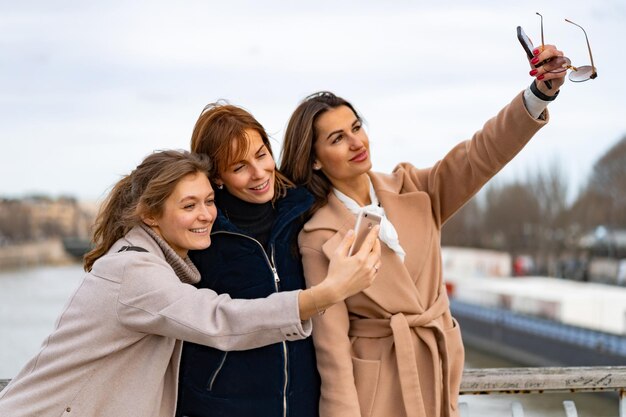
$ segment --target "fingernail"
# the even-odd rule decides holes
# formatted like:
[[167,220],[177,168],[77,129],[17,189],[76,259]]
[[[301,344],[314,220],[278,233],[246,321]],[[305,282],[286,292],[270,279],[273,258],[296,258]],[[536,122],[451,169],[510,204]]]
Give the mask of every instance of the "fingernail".
[[533,64],[537,64],[539,62],[539,58],[538,57],[534,57],[530,62]]
[[539,80],[543,80],[544,78],[544,74],[540,74],[542,75],[537,76],[538,81]]
[[355,232],[351,229],[347,231],[346,235],[349,236],[353,235],[354,233]]
[[541,51],[537,48],[533,50],[533,55],[538,55],[540,52]]
[[533,76],[537,74],[538,72],[538,70],[536,69],[534,69],[530,71],[530,75]]

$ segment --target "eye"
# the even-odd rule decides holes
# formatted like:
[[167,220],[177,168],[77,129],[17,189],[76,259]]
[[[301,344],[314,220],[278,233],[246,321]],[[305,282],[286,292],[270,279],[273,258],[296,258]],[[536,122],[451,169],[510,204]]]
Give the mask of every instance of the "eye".
[[266,156],[268,154],[264,152],[257,155],[258,160],[259,159],[260,159]]
[[357,132],[361,130],[362,126],[359,122],[358,124],[356,124],[353,128],[353,132]]
[[195,205],[195,203],[190,203],[183,206],[184,211],[185,210],[190,211],[194,209]]
[[237,173],[241,171],[244,167],[246,165],[241,164],[240,165],[236,165],[233,170],[233,172]]
[[334,138],[331,142],[331,144],[335,144],[339,142],[343,139],[343,135],[341,134],[340,134]]
[[211,198],[210,198],[206,200],[205,203],[208,206],[213,206],[215,204],[215,200]]

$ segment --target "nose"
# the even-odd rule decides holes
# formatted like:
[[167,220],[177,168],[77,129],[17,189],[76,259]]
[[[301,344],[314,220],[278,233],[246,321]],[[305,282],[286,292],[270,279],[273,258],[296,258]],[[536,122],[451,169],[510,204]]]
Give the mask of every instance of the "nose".
[[265,168],[259,163],[250,164],[251,174],[254,179],[261,178],[264,176]]
[[214,205],[202,205],[202,208],[198,216],[199,220],[203,221],[212,222],[214,219],[216,215],[216,209]]
[[364,145],[363,141],[359,136],[352,134],[348,134],[348,139],[350,147],[352,150],[356,150],[361,149]]

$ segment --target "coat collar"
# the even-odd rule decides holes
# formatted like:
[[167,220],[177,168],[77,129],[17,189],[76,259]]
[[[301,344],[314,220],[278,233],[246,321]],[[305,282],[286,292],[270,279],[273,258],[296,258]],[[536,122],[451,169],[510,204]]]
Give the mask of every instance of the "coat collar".
[[[355,217],[335,195],[331,191],[326,205],[319,209],[315,216],[312,217],[310,221],[306,223],[303,229],[307,232],[323,229],[327,230],[347,232],[350,228],[354,227],[355,221]],[[385,174],[370,171],[366,174],[369,176],[377,196],[382,205],[388,207],[385,203],[392,199],[399,197],[403,182],[402,175],[397,171],[391,174]]]
[[[276,216],[274,220],[274,225],[271,233],[270,240],[273,240],[277,235],[281,233],[284,228],[296,219],[301,216],[312,206],[314,199],[311,193],[303,187],[289,188],[285,197],[278,199],[276,203]],[[220,231],[224,231],[247,234],[240,229],[226,217],[222,210],[218,208],[218,213],[212,232]]]

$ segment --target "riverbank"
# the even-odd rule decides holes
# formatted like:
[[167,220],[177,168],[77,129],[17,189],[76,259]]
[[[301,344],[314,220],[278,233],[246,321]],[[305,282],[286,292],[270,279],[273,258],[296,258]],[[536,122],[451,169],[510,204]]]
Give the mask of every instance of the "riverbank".
[[63,265],[75,263],[76,259],[67,254],[60,238],[55,238],[34,242],[0,246],[0,270],[25,267],[29,266],[50,265]]

